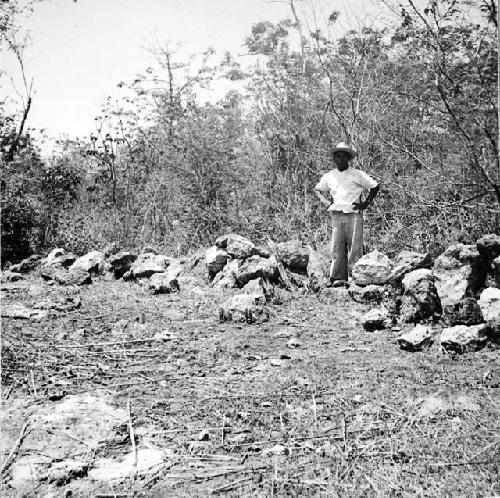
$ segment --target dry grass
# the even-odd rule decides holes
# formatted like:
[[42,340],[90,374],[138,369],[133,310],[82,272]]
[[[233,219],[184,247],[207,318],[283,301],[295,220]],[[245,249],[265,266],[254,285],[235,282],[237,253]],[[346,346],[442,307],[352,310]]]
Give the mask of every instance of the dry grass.
[[[4,319],[2,370],[4,394],[13,386],[9,399],[45,400],[57,389],[72,394],[101,390],[113,394],[117,406],[130,408],[130,425],[121,427],[97,449],[96,457],[130,452],[130,428],[134,429],[138,446],[144,436],[172,454],[152,473],[142,474],[109,485],[82,478],[66,485],[75,495],[202,496],[211,495],[246,496],[492,496],[500,494],[500,390],[482,385],[483,372],[499,361],[499,350],[490,347],[477,353],[454,357],[442,353],[436,345],[422,353],[403,353],[396,344],[396,332],[365,333],[358,318],[366,308],[350,300],[344,290],[318,297],[299,295],[286,304],[274,307],[271,322],[261,325],[220,324],[217,319],[219,296],[211,291],[152,297],[137,285],[121,282],[98,282],[81,291],[82,305],[78,310],[59,313],[40,323]],[[8,285],[5,302],[15,300],[28,304],[57,297],[64,289],[50,288],[33,279],[27,283]],[[443,400],[439,408],[425,415],[421,401],[430,395]],[[301,347],[292,350],[285,345],[291,336],[300,339]],[[166,330],[173,335],[169,340],[160,340],[154,335]],[[42,481],[34,492],[42,494],[48,489]]]

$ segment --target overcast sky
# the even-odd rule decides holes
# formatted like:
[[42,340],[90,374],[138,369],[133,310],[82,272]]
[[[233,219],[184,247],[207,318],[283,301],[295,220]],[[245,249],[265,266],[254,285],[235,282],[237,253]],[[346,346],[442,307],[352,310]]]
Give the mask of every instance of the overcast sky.
[[[88,136],[94,129],[94,120],[107,96],[119,96],[117,85],[120,81],[129,81],[153,62],[152,55],[145,49],[149,44],[166,42],[181,43],[182,47],[178,52],[178,57],[184,57],[212,46],[222,53],[225,49],[236,55],[244,53],[243,40],[255,22],[266,20],[274,22],[290,17],[290,8],[287,1],[251,0],[77,0],[44,0],[36,4],[33,14],[23,21],[23,27],[30,32],[31,42],[25,54],[26,73],[34,82],[35,93],[28,126],[47,129],[49,135]],[[312,4],[318,17],[324,19],[335,9],[342,13],[337,30],[349,27],[358,28],[365,23],[375,23],[382,14],[377,0],[294,0],[298,8],[310,14]],[[17,88],[21,89],[18,67],[11,58],[2,54],[2,65],[13,80]],[[4,78],[2,85],[7,93],[15,98],[14,85]]]

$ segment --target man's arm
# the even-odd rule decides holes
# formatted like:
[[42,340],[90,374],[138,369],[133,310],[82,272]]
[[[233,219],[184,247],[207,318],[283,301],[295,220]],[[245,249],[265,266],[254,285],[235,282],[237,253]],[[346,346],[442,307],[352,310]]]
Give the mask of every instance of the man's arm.
[[359,210],[363,210],[367,208],[371,203],[378,193],[379,189],[379,185],[374,186],[376,187],[371,188],[367,197],[364,201],[360,202],[356,202],[354,203],[353,204],[354,209]]
[[328,208],[332,203],[332,201],[328,200],[325,196],[325,191],[318,189],[314,189],[314,192],[316,196],[325,207]]

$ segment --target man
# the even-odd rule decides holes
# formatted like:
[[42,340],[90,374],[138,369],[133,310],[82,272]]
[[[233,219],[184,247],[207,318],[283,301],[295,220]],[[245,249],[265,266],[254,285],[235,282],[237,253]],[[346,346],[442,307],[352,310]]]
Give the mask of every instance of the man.
[[[353,167],[349,164],[356,156],[356,152],[345,143],[341,142],[332,150],[332,156],[335,168],[323,175],[321,179],[314,189],[317,197],[330,213],[332,220],[332,237],[331,246],[332,262],[330,270],[330,281],[333,286],[346,286],[354,264],[363,254],[363,212],[370,204],[378,193],[379,185],[375,180],[365,173]],[[362,202],[362,195],[368,192],[366,199]],[[331,202],[325,195],[331,195]]]

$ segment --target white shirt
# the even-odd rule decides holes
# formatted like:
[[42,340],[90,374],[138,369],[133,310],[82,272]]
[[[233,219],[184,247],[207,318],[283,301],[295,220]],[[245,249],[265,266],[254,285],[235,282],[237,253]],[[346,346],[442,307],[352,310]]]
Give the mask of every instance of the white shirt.
[[337,169],[334,169],[323,175],[314,189],[330,193],[333,199],[333,204],[329,207],[329,211],[341,211],[345,213],[357,212],[353,207],[353,202],[360,202],[362,194],[370,190],[379,184],[366,173],[353,167],[349,166],[346,170],[342,172]]

